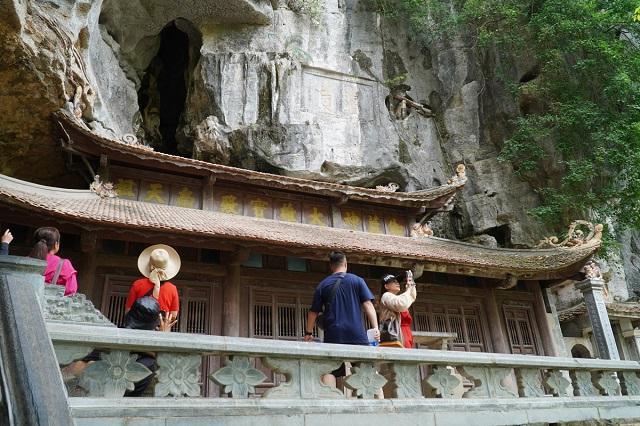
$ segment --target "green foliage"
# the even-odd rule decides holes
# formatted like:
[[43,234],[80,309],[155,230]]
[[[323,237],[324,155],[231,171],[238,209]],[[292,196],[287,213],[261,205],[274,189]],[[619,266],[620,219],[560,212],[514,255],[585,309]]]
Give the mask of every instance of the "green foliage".
[[[408,21],[412,36],[426,43],[449,42],[455,38],[478,50],[479,57],[488,46],[513,58],[526,53],[534,56],[540,71],[535,79],[517,86],[516,95],[526,94],[537,99],[542,107],[514,120],[515,131],[504,144],[500,159],[512,163],[517,174],[535,184],[544,202],[531,213],[551,225],[563,225],[571,219],[588,216],[613,218],[618,225],[640,228],[640,21],[640,9],[638,0],[380,0],[380,11],[390,17]],[[392,13],[388,13],[391,1],[395,8]]]
[[386,80],[383,82],[386,87],[392,88],[405,82],[407,78],[407,74],[405,73],[403,74],[402,74]]
[[325,6],[324,0],[288,0],[287,4],[291,10],[297,13],[302,14],[308,16],[312,24],[316,26],[320,25]]

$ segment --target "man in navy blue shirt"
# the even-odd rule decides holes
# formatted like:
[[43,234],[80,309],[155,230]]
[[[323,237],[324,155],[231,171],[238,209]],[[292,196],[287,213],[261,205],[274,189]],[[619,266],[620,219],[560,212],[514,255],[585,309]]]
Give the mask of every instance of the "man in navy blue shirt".
[[[377,317],[372,301],[374,297],[363,279],[356,275],[347,273],[347,263],[346,256],[341,252],[332,252],[329,256],[330,266],[332,274],[319,283],[315,291],[312,304],[308,314],[306,330],[304,338],[306,342],[312,340],[312,331],[319,313],[323,311],[324,335],[324,343],[333,343],[361,345],[369,344],[362,320],[361,309],[364,310],[371,325],[376,331],[375,337],[379,341],[379,335]],[[333,300],[329,300],[333,292],[333,288],[339,278],[343,278],[339,286],[334,293]],[[344,375],[344,369],[339,369],[334,372],[334,376]],[[331,384],[335,385],[335,378]]]

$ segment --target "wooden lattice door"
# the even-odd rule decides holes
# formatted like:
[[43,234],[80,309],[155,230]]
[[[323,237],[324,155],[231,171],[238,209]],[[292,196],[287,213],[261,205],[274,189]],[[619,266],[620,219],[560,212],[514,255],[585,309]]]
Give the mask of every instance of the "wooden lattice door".
[[484,352],[489,350],[486,337],[488,335],[483,313],[479,305],[471,304],[463,304],[435,303],[419,303],[413,305],[414,329],[418,331],[444,332],[457,333],[456,339],[449,343],[449,350],[476,352]]
[[511,349],[513,354],[540,354],[538,347],[537,331],[534,320],[533,312],[530,307],[508,306],[503,306],[506,327]]

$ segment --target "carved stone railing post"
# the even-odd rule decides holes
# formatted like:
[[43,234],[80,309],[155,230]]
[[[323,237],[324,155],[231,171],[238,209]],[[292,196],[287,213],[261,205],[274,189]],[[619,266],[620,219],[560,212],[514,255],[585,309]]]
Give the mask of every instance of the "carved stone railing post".
[[619,372],[618,376],[623,394],[629,396],[636,396],[640,395],[640,378],[636,372],[632,371],[627,371],[623,372]]
[[264,382],[267,377],[263,372],[253,367],[248,357],[242,356],[232,356],[225,366],[218,370],[214,373],[209,375],[209,378],[219,385],[223,386],[223,392],[229,394],[234,398],[248,398],[250,393],[255,393],[255,386]]
[[357,396],[366,399],[372,399],[387,382],[387,381],[383,376],[379,374],[372,363],[361,363],[351,369],[355,372],[345,378],[345,386],[350,389],[354,390]]
[[576,285],[576,288],[582,292],[598,350],[600,358],[617,360],[620,359],[613,333],[606,308],[603,292],[604,282],[601,278],[589,278]]
[[515,393],[506,387],[503,382],[513,369],[509,368],[492,368],[477,366],[470,367],[466,366],[461,369],[463,376],[474,382],[474,387],[468,391],[462,396],[465,398],[507,398],[518,397]]
[[345,398],[344,393],[337,389],[327,385],[322,382],[321,377],[338,368],[342,362],[333,360],[305,360],[274,358],[268,357],[263,359],[264,364],[275,371],[286,376],[287,381],[278,385],[277,387],[267,390],[264,395],[265,398],[302,399],[337,398]]
[[594,396],[599,395],[598,390],[593,386],[592,379],[592,372],[585,370],[571,370],[569,373],[571,378],[571,382],[573,389],[574,396]]
[[8,412],[9,420],[0,418],[0,423],[20,425],[59,424],[73,424],[60,371],[46,327],[38,297],[42,297],[42,289],[44,285],[42,274],[45,267],[45,262],[33,259],[10,256],[0,256],[0,352],[1,372],[0,385],[5,413]]
[[553,395],[559,397],[563,397],[568,396],[568,388],[571,383],[564,376],[561,371],[557,370],[548,370],[544,377],[543,382],[546,386],[550,388]]
[[82,386],[89,389],[89,396],[115,398],[123,397],[127,390],[134,390],[135,383],[147,377],[153,373],[141,363],[136,362],[138,356],[127,351],[117,351],[115,350],[108,353],[102,353],[100,360],[89,364],[81,378]]
[[461,381],[451,371],[447,366],[441,365],[433,367],[430,374],[424,381],[427,388],[431,391],[433,395],[439,398],[451,398],[453,395],[456,388],[460,385]]
[[545,395],[542,386],[540,370],[536,369],[521,369],[517,368],[515,371],[518,388],[518,393],[520,397],[541,397]]
[[423,398],[420,381],[418,365],[401,363],[395,363],[386,365],[384,375],[388,382],[385,388],[385,398],[391,397],[412,399]]
[[593,373],[592,377],[593,379],[593,385],[599,390],[602,395],[606,395],[611,396],[620,395],[620,388],[617,377],[615,372],[609,371],[598,371]]
[[201,395],[201,369],[202,357],[198,354],[194,355],[186,354],[162,353],[157,356],[158,369],[157,374],[158,382],[155,387],[154,396],[161,397],[170,395],[176,397],[187,396],[196,397]]

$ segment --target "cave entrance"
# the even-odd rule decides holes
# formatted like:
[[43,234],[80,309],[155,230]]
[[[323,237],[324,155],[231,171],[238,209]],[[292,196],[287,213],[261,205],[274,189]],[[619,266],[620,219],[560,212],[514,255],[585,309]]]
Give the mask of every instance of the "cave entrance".
[[141,114],[145,141],[159,151],[170,154],[191,156],[191,152],[181,152],[176,136],[181,124],[181,118],[187,104],[189,81],[199,57],[201,39],[198,31],[187,21],[179,19],[171,22],[159,33],[160,42],[158,51],[145,72],[138,95],[138,101]]

